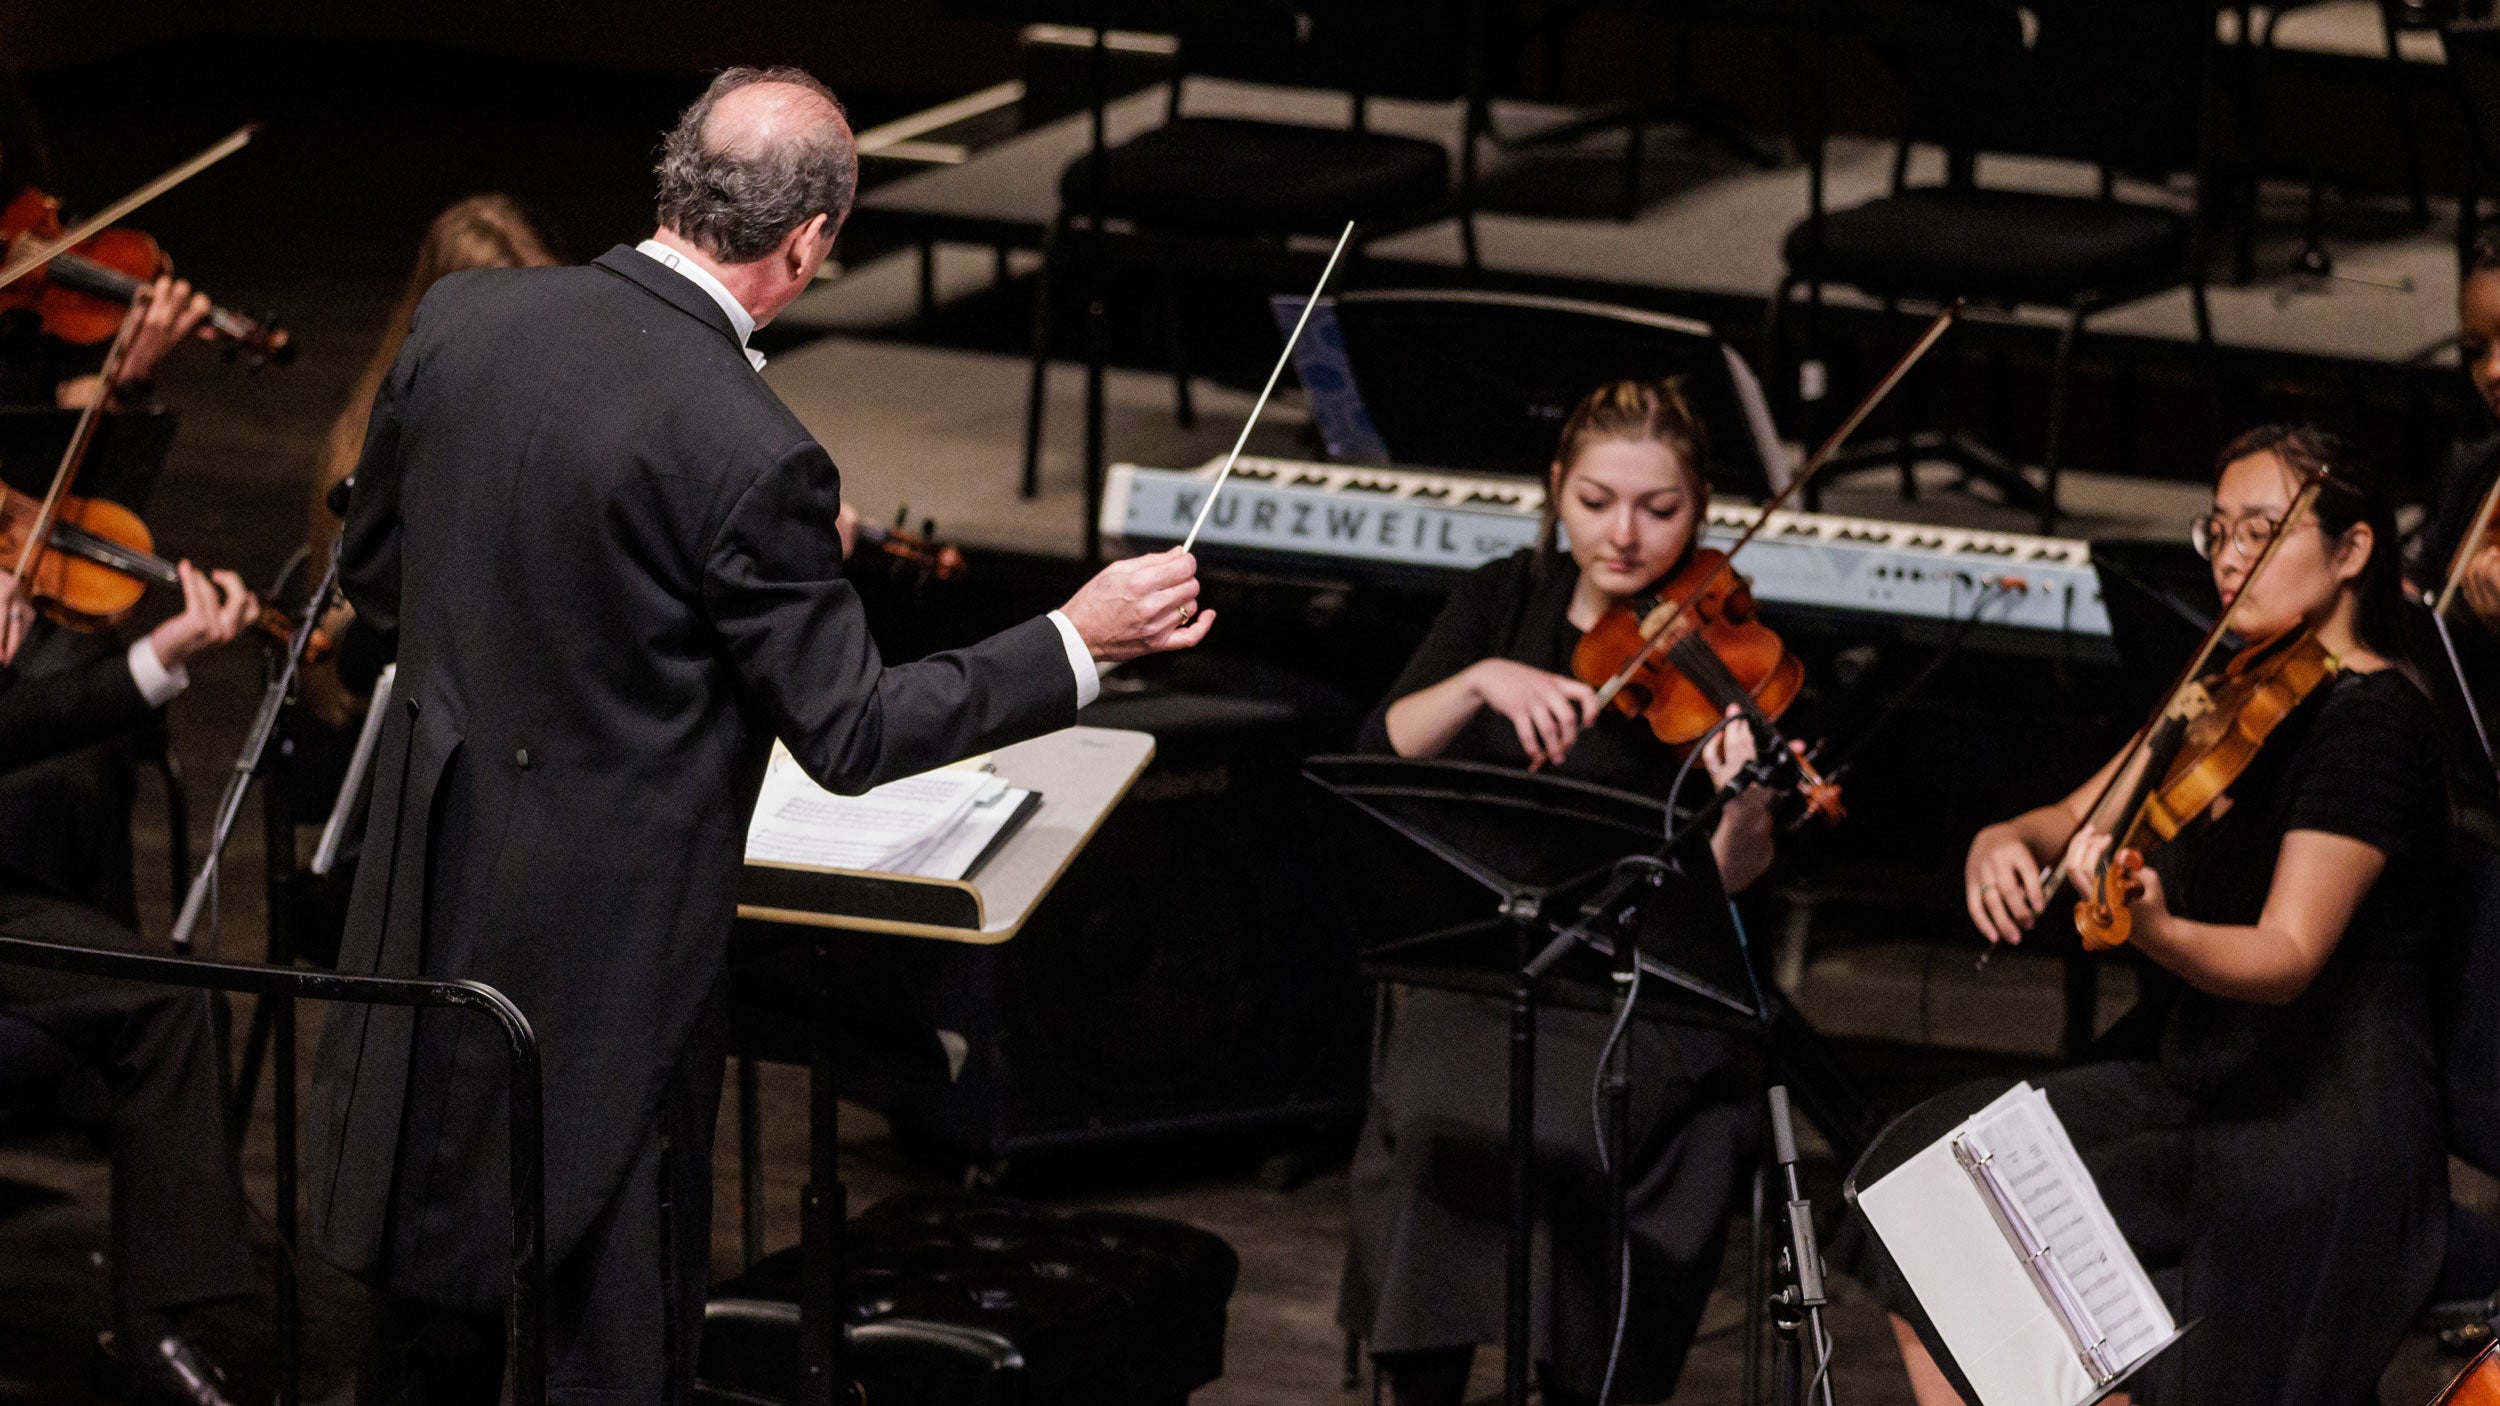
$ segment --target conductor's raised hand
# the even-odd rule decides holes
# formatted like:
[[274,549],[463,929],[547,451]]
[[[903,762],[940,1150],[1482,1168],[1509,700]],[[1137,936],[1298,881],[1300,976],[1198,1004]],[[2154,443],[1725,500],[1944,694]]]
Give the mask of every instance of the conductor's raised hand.
[[1193,647],[1205,637],[1216,612],[1194,610],[1199,588],[1194,557],[1177,548],[1112,563],[1078,591],[1062,610],[1097,662],[1116,663],[1150,654]]

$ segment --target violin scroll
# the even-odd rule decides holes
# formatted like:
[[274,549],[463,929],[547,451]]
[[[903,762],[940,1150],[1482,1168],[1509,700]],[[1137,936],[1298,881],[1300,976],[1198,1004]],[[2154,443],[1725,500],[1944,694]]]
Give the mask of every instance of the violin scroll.
[[2132,933],[2131,904],[2144,895],[2145,887],[2140,876],[2146,863],[2141,852],[2130,847],[2115,850],[2101,871],[2091,896],[2076,902],[2075,920],[2085,951],[2106,951],[2126,944]]

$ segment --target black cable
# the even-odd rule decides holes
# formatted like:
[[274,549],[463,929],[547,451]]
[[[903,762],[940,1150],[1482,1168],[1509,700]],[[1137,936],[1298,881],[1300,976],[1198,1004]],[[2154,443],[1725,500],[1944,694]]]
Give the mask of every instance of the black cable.
[[[1592,1129],[1601,1169],[1611,1177],[1615,1172],[1607,1150],[1607,1135],[1599,1100],[1608,1069],[1638,1002],[1643,972],[1636,954],[1628,975],[1616,978],[1625,986],[1616,1017],[1601,1051],[1591,1088]],[[1605,1368],[1595,1406],[1608,1406],[1628,1324],[1631,1253],[1631,1233],[1628,1213],[1620,1230],[1617,1246],[1618,1276],[1616,1313]],[[1623,933],[1616,940],[1629,943],[1635,941],[1631,933]]]
[[1870,742],[1895,720],[1908,702],[1922,690],[1959,649],[1972,629],[1981,622],[1987,608],[1996,597],[2012,594],[2013,588],[2001,578],[1983,583],[1969,613],[1954,622],[1933,655],[1918,673],[1878,710],[1874,718],[1850,742],[1846,758],[1828,772],[1828,779],[1837,784],[1854,766]]

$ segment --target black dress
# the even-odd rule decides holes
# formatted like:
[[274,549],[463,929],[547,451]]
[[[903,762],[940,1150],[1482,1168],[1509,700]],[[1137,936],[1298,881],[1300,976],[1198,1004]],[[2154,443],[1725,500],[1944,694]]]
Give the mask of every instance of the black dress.
[[[1507,1004],[1443,990],[1403,989],[1386,1033],[1380,1074],[1352,1166],[1348,1245],[1339,1322],[1381,1355],[1501,1342],[1506,1241]],[[1725,1033],[1636,1020],[1628,1037],[1634,1090],[1630,1192],[1633,1298],[1615,1399],[1651,1402],[1671,1393],[1720,1264],[1728,1207],[1750,1164],[1752,1084],[1739,1041]],[[1607,1022],[1594,1013],[1547,1007],[1538,1014],[1536,1140],[1540,1170],[1533,1280],[1534,1354],[1567,1390],[1597,1392],[1611,1335],[1612,1254],[1606,1241],[1607,1181],[1598,1164],[1588,1096]],[[1563,556],[1538,569],[1532,552],[1483,566],[1459,588],[1387,697],[1393,702],[1494,656],[1565,674],[1580,634],[1566,619],[1577,567]],[[1610,712],[1582,734],[1557,774],[1655,796],[1672,782],[1678,758],[1641,723]],[[1451,759],[1526,765],[1510,723],[1483,709],[1441,754]],[[1364,727],[1365,748],[1387,752],[1386,701]]]
[[[2285,833],[2306,829],[2359,839],[2388,859],[2325,966],[2302,994],[2282,1007],[2253,1004],[2178,986],[2154,1055],[2063,1070],[2040,1079],[2117,1221],[2181,1321],[2203,1320],[2132,1388],[2147,1406],[2347,1406],[2368,1401],[2400,1338],[2433,1287],[2445,1247],[2446,1159],[2431,1006],[2446,817],[2436,720],[2421,693],[2397,670],[2337,676],[2300,707],[2228,793],[2234,803],[2150,855],[2177,915],[2218,924],[2252,924],[2261,914]],[[1973,1399],[1872,1234],[1854,1215],[1843,1246],[1859,1276],[1915,1324],[1940,1362]],[[1860,1186],[1882,1169],[1861,1165]]]

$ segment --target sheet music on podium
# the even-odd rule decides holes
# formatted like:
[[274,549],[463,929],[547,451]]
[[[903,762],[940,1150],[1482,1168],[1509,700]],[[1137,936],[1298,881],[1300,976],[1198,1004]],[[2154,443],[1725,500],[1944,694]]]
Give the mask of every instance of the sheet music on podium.
[[1859,1203],[1985,1406],[2076,1406],[2097,1398],[2181,1335],[2171,1315],[2120,1231],[2044,1093],[2025,1082],[1859,1193]]
[[1020,788],[975,761],[898,779],[858,796],[841,796],[817,786],[786,749],[777,743],[750,823],[746,858],[854,871],[944,879],[966,879],[1039,804],[1036,792]]

